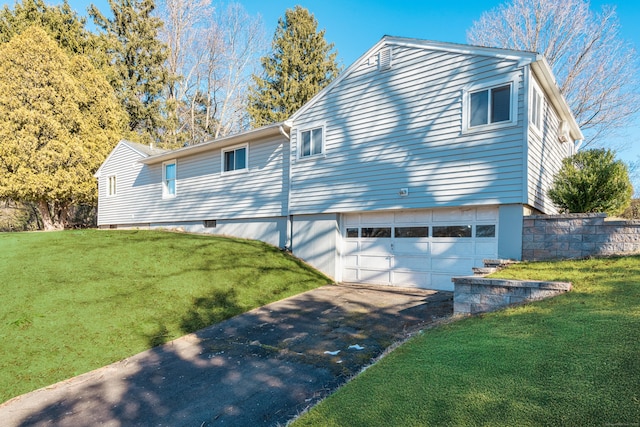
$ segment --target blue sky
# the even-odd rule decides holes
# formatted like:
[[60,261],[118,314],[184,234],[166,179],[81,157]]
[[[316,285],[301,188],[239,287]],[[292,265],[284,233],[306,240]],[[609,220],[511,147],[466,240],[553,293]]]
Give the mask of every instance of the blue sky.
[[[272,37],[279,17],[283,15],[285,10],[299,4],[311,11],[319,22],[319,27],[325,29],[327,41],[334,43],[340,61],[346,67],[363,54],[384,35],[410,37],[447,42],[466,43],[466,30],[485,12],[501,4],[501,0],[459,0],[455,1],[431,0],[393,0],[389,1],[377,0],[238,0],[250,14],[261,14],[268,38]],[[621,27],[622,37],[634,45],[637,51],[640,51],[640,32],[637,27],[640,20],[640,0],[591,0],[592,10],[599,10],[604,4],[616,6]],[[611,143],[618,147],[625,142],[626,148],[618,148],[618,157],[628,162],[640,160],[640,115],[622,134],[611,138]],[[71,6],[83,15],[90,2],[70,0]],[[104,13],[109,11],[107,0],[98,0],[94,2]],[[0,3],[13,5],[13,1],[1,1]],[[55,0],[46,0],[52,3],[59,3]]]

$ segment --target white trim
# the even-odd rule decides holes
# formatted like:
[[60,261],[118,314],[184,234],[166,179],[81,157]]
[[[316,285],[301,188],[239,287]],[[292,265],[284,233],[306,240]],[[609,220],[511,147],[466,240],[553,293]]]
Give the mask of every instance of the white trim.
[[[249,172],[249,143],[245,143],[221,149],[221,175],[229,175],[247,173]],[[225,154],[228,152],[235,151],[245,148],[245,167],[241,169],[225,170]]]
[[[544,131],[545,121],[545,110],[546,98],[544,93],[538,84],[535,78],[530,78],[530,84],[529,97],[527,105],[528,113],[528,119],[532,129],[538,136],[542,137]],[[539,98],[539,105],[537,105],[538,125],[534,120],[534,114],[536,114],[534,103],[536,96]]]
[[[518,77],[518,73],[511,73],[501,78],[484,81],[480,83],[475,83],[465,86],[462,90],[462,134],[487,131],[516,125],[518,121]],[[470,118],[470,112],[471,104],[470,95],[479,91],[488,90],[507,85],[510,85],[510,120],[473,126],[469,126]]]
[[[177,195],[177,159],[172,159],[174,160],[169,160],[162,163],[162,199],[174,199]],[[174,193],[172,194],[169,193],[166,183],[166,166],[171,165],[172,163],[175,167],[174,189]]]
[[[297,129],[296,134],[296,160],[305,161],[310,159],[314,159],[321,158],[326,156],[326,122],[315,122],[317,123],[312,123],[302,128]],[[302,134],[306,132],[311,132],[317,129],[321,129],[322,134],[321,149],[320,153],[311,154],[303,157],[301,148],[302,142]]]
[[[106,177],[106,197],[110,198],[113,197],[117,196],[118,192],[117,191],[118,184],[117,175],[115,174],[111,174]],[[112,189],[112,178],[113,180],[113,192],[111,191]]]

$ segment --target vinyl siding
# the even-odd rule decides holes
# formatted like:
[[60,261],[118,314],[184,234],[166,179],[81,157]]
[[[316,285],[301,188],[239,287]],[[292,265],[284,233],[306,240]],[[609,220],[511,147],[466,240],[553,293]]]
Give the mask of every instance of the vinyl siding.
[[164,223],[199,220],[276,217],[286,215],[287,204],[288,168],[284,159],[289,157],[287,141],[281,137],[248,143],[248,171],[221,174],[222,161],[220,148],[177,159],[176,197],[162,199],[162,163],[145,165],[136,162],[139,158],[134,159],[124,153],[115,152],[103,169],[100,179],[102,190],[110,170],[119,170],[123,177],[118,177],[118,195],[114,197],[102,197],[99,209],[99,224]]
[[[393,46],[393,67],[385,72],[365,62],[295,120],[291,133],[292,149],[292,179],[291,212],[295,214],[366,211],[371,210],[480,205],[523,202],[523,161],[524,109],[523,66],[511,60],[406,47]],[[470,84],[489,83],[502,77],[513,77],[517,91],[517,124],[491,130],[462,132],[463,108],[463,94]],[[314,158],[296,159],[296,145],[299,131],[318,124],[325,125],[325,154]],[[402,188],[409,188],[409,196],[401,197],[398,191]]]
[[560,142],[558,138],[561,119],[545,95],[542,132],[535,129],[533,125],[529,126],[528,136],[529,140],[527,164],[528,174],[528,204],[543,213],[548,214],[554,214],[558,212],[556,208],[546,194],[552,185],[554,176],[561,168],[563,158],[573,154],[573,145],[572,141]]

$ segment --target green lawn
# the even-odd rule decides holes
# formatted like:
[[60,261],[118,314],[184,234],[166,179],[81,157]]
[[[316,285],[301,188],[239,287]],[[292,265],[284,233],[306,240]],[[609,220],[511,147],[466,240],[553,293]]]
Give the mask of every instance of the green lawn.
[[298,420],[294,426],[465,426],[469,425],[518,426],[640,426],[640,256],[567,262],[519,264],[500,273],[499,277],[512,278],[571,281],[575,285],[572,292],[551,299],[459,321],[424,332],[400,347]]
[[329,279],[278,249],[256,241],[164,232],[79,230],[49,233],[0,233],[0,403],[12,397],[108,364],[208,325],[265,304],[329,283]]

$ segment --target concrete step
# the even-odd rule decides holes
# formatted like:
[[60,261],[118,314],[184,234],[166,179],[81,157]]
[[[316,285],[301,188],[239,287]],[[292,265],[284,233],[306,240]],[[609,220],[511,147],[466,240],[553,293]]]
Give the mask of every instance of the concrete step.
[[473,267],[472,270],[473,270],[473,274],[477,276],[482,276],[490,274],[495,272],[499,269],[498,268],[492,267]]

